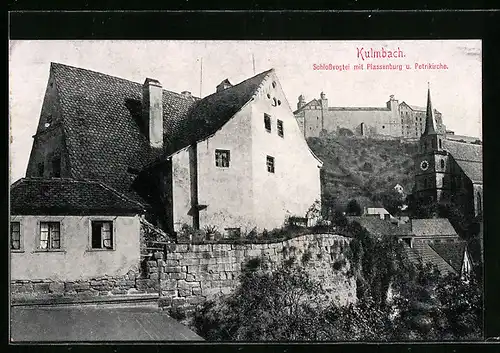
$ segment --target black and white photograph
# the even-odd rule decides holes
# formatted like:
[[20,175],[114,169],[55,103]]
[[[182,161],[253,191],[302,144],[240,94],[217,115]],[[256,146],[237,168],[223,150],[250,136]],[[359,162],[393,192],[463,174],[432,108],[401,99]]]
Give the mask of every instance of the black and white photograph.
[[482,77],[482,40],[269,40],[265,41],[165,40],[9,40],[9,242],[10,342],[296,342],[463,342],[484,340]]

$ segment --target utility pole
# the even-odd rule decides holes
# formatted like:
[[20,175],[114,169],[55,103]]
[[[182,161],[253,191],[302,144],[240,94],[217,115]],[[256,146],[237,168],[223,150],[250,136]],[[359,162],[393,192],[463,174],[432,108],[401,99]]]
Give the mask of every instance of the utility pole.
[[252,54],[252,58],[253,68],[253,72],[255,76],[256,73],[255,64],[255,60],[253,52]]
[[200,61],[200,90],[199,97],[202,98],[202,83],[203,67],[203,58],[201,58]]

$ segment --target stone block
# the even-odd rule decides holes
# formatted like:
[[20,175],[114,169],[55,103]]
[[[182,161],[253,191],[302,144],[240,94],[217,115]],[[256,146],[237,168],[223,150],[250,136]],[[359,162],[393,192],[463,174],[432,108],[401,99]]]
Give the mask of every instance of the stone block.
[[205,298],[204,297],[200,295],[195,295],[197,296],[191,296],[187,298],[186,299],[187,304],[189,304],[195,306],[204,302],[205,300]]
[[162,290],[161,293],[162,297],[173,298],[179,296],[177,295],[177,291],[176,289],[174,290]]
[[179,264],[179,260],[177,259],[170,259],[166,258],[168,259],[164,260],[164,265],[167,266],[178,266]]
[[176,249],[177,252],[182,252],[180,253],[188,252],[189,249],[189,245],[187,244],[177,244]]
[[167,275],[167,279],[184,279],[186,278],[186,274],[185,272],[182,272],[178,273],[168,273]]
[[223,264],[228,263],[230,262],[228,258],[226,257],[220,257],[216,258],[216,264]]
[[154,272],[149,274],[149,279],[154,280],[158,280],[159,278],[159,274]]
[[186,267],[184,266],[168,266],[166,267],[165,268],[165,272],[168,273],[173,273],[184,272],[186,271]]
[[41,282],[43,283],[34,283],[33,285],[33,289],[35,293],[48,293],[49,291],[49,283],[45,283]]
[[177,280],[164,280],[166,281],[161,281],[161,288],[164,289],[169,290],[173,290],[177,288]]
[[182,261],[182,265],[184,266],[188,266],[199,265],[200,263],[200,259],[196,258],[189,258],[187,259],[183,259]]
[[63,293],[65,289],[65,286],[63,282],[51,282],[53,283],[49,283],[49,291],[52,293]]
[[189,289],[193,288],[200,287],[200,282],[188,282],[184,280],[179,280],[177,283],[177,287],[180,289]]
[[192,288],[192,294],[196,296],[201,295],[202,293],[202,289],[201,287],[199,288]]
[[199,261],[200,265],[215,265],[217,263],[217,259],[215,258],[200,258]]
[[184,258],[183,255],[183,254],[175,252],[171,253],[168,253],[165,259],[168,260],[179,260]]
[[192,274],[188,273],[187,275],[186,273],[186,281],[191,282],[196,280],[196,278],[194,274]]
[[160,297],[158,301],[158,306],[161,308],[166,307],[170,307],[172,304],[172,298],[170,297]]
[[230,294],[233,290],[233,288],[231,287],[222,287],[221,289],[221,293],[225,295]]
[[222,245],[224,244],[213,244],[212,247],[213,252],[216,253],[220,252],[222,249]]
[[182,306],[186,304],[186,299],[182,297],[176,297],[172,298],[172,307],[177,307]]
[[187,273],[197,274],[201,272],[202,272],[201,266],[199,265],[188,265],[187,268]]
[[187,297],[192,295],[192,290],[190,289],[178,289],[178,296],[181,297]]
[[111,291],[112,294],[117,295],[127,294],[127,290],[125,289],[117,288],[113,288]]
[[192,247],[192,251],[194,252],[211,251],[213,250],[212,245],[213,244],[200,244],[198,245],[193,245]]
[[202,288],[202,295],[207,297],[208,298],[213,297],[221,293],[221,292],[220,288]]

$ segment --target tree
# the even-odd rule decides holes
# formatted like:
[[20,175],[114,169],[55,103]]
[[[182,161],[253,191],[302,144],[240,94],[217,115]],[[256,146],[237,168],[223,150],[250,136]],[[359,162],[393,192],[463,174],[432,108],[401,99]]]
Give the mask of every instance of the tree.
[[400,193],[393,189],[389,189],[391,190],[384,191],[374,195],[373,200],[377,202],[381,202],[385,209],[392,215],[396,216],[401,214],[401,209],[404,204],[404,196]]
[[360,216],[362,213],[362,211],[361,207],[359,203],[356,199],[351,199],[348,203],[346,209],[346,213],[349,215]]

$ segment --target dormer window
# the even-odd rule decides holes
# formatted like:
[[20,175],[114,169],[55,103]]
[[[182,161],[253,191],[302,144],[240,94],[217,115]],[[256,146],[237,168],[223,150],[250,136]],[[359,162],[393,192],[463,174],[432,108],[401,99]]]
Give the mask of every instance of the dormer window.
[[50,127],[50,124],[51,126],[53,119],[52,121],[52,116],[48,115],[50,116],[47,116],[46,120],[45,125],[46,128]]

